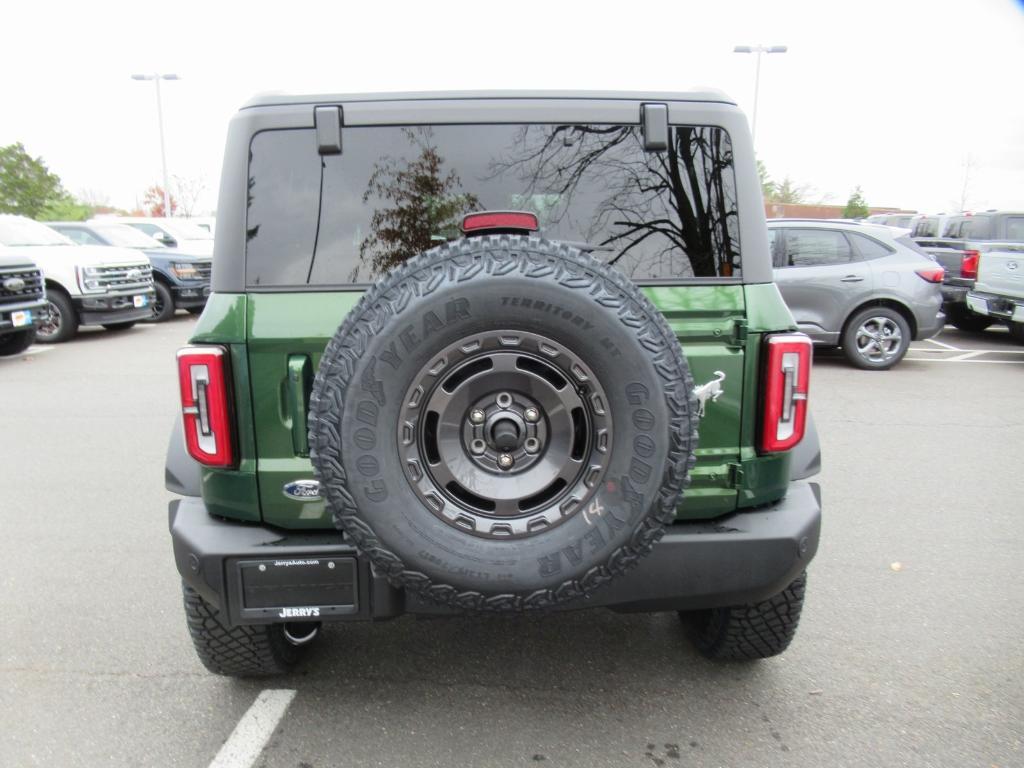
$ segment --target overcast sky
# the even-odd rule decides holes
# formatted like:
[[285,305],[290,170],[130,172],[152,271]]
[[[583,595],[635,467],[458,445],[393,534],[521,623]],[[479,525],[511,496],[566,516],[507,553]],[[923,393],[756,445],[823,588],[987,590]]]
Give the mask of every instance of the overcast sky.
[[238,106],[254,93],[270,90],[352,92],[386,90],[525,88],[680,90],[697,85],[724,89],[750,116],[753,104],[755,58],[731,52],[737,43],[789,45],[788,53],[763,57],[756,149],[771,174],[814,186],[814,198],[844,203],[854,185],[861,185],[869,204],[948,212],[960,198],[967,163],[972,166],[968,196],[970,208],[1024,208],[1024,4],[1007,0],[947,2],[635,2],[397,2],[321,3],[287,2],[49,3],[8,4],[0,53],[0,146],[21,140],[32,155],[41,155],[70,191],[129,207],[161,176],[153,83],[131,81],[132,72],[177,72],[183,80],[163,84],[169,173],[207,184],[200,208],[214,209],[227,122]]

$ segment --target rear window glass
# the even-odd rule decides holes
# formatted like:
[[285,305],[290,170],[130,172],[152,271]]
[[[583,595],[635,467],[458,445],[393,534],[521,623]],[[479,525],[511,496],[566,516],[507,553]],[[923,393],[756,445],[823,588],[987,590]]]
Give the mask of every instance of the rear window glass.
[[740,275],[739,233],[732,145],[727,133],[718,127],[674,126],[669,152],[645,153],[638,126],[598,125],[438,125],[434,126],[345,127],[342,155],[319,156],[313,129],[267,131],[255,135],[250,146],[246,260],[247,285],[272,287],[369,283],[417,253],[458,236],[462,216],[477,210],[528,210],[538,215],[541,237],[595,246],[594,256],[614,264],[635,280],[735,277]]
[[1006,220],[1006,239],[1014,241],[1024,241],[1024,217],[1008,217]]
[[990,237],[989,217],[973,216],[971,217],[958,217],[951,220],[946,226],[943,236],[949,238],[968,239],[966,238],[986,239]]
[[916,237],[934,237],[938,236],[938,219],[935,217],[927,217],[917,221],[914,225],[912,231],[911,236]]

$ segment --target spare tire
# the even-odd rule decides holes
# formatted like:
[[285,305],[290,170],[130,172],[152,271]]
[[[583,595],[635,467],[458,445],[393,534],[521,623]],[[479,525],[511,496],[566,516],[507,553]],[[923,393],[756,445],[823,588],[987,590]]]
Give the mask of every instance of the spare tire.
[[651,549],[673,517],[693,463],[697,437],[693,381],[677,340],[661,314],[625,275],[574,248],[536,238],[494,234],[446,244],[407,261],[367,293],[347,316],[322,355],[312,391],[309,426],[312,462],[334,522],[392,583],[432,601],[464,609],[502,611],[544,608],[582,598],[626,571]]

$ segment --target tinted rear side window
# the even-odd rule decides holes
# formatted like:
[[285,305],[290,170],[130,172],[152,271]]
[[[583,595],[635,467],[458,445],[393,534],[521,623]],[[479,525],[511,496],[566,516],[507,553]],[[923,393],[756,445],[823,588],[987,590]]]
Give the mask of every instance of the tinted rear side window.
[[966,238],[985,239],[990,238],[990,221],[988,217],[980,216],[960,217],[953,219],[946,225],[943,236],[949,238],[968,239]]
[[1024,241],[1024,217],[1008,217],[1006,220],[1006,239],[1014,241]]
[[[871,237],[859,233],[851,232],[846,232],[847,237],[851,238],[855,245],[861,259],[868,260],[884,257],[892,253],[892,249]],[[900,238],[901,242],[909,237]]]
[[462,216],[474,210],[527,210],[537,214],[544,238],[595,245],[594,256],[613,263],[635,280],[732,277],[741,275],[733,149],[727,132],[715,127],[675,127],[669,152],[645,153],[638,126],[592,125],[439,125],[435,126],[345,127],[342,155],[319,157],[311,128],[257,133],[250,145],[246,262],[247,285],[272,287],[369,283],[415,254],[458,236]]

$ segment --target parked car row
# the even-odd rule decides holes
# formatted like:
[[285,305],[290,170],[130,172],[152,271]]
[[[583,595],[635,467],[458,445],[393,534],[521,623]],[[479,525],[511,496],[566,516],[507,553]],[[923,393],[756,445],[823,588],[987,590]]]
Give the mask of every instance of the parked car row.
[[[1024,212],[992,210],[978,213],[967,213],[941,217],[941,227],[933,227],[931,220],[915,226],[912,232],[915,242],[945,268],[946,274],[943,285],[943,306],[952,323],[961,330],[979,332],[998,322],[1006,324],[1015,339],[1024,344]],[[926,234],[938,231],[940,236]]]
[[125,330],[140,321],[162,321],[170,318],[178,308],[199,314],[210,293],[212,240],[208,232],[186,222],[169,224],[156,219],[157,225],[181,236],[181,248],[171,248],[140,231],[147,222],[99,219],[88,222],[58,222],[47,225],[21,216],[0,214],[0,354],[17,354],[35,341],[54,344],[72,339],[81,325],[99,325],[111,331]]

